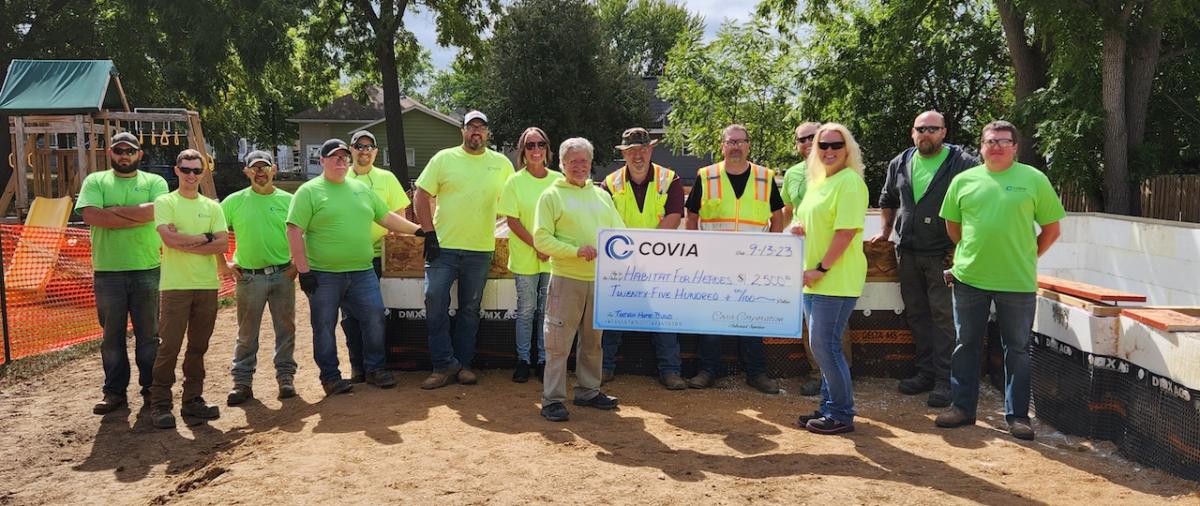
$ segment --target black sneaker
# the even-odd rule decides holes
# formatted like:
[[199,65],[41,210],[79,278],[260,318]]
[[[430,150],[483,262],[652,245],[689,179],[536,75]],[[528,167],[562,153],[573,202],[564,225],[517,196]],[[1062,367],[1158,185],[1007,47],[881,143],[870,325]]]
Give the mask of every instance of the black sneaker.
[[176,424],[175,419],[169,406],[156,406],[151,408],[151,421],[153,426],[160,429],[170,429],[175,428]]
[[951,398],[952,394],[950,384],[943,382],[938,382],[930,393],[927,399],[927,405],[931,407],[940,408],[944,408],[949,406],[951,402]]
[[574,399],[573,404],[580,406],[585,406],[605,410],[611,410],[617,408],[619,402],[617,398],[609,396],[599,391],[597,395],[589,399]]
[[181,415],[188,417],[203,419],[207,420],[220,418],[218,406],[209,404],[201,397],[195,397],[183,403],[181,407]]
[[530,365],[527,361],[521,360],[518,364],[512,375],[512,381],[518,383],[525,383],[531,378],[531,369]]
[[800,415],[797,421],[797,425],[801,427],[805,427],[809,421],[819,419],[825,416],[819,411],[815,411],[810,414],[804,415]]
[[900,393],[907,395],[915,395],[931,391],[934,387],[934,379],[918,374],[914,376],[903,380],[898,383],[898,389]]
[[560,402],[553,402],[553,403],[543,406],[540,411],[541,416],[550,421],[557,422],[563,422],[569,420],[569,413],[566,407]]
[[227,396],[227,406],[233,406],[245,403],[248,400],[254,398],[252,388],[248,385],[243,385],[239,384],[234,386]]
[[292,377],[281,377],[277,380],[278,384],[278,399],[287,399],[295,397],[297,394]]
[[93,406],[93,413],[99,415],[104,415],[115,411],[127,405],[127,401],[126,396],[109,393],[104,393],[103,400]]
[[806,429],[813,433],[825,435],[832,435],[853,432],[855,427],[851,424],[846,424],[835,420],[826,416],[808,421],[806,424]]
[[368,374],[366,378],[366,383],[370,384],[382,389],[387,389],[395,387],[397,383],[392,372],[382,369],[378,369]]
[[367,382],[367,375],[363,371],[354,369],[351,374],[349,381],[353,384],[359,384]]

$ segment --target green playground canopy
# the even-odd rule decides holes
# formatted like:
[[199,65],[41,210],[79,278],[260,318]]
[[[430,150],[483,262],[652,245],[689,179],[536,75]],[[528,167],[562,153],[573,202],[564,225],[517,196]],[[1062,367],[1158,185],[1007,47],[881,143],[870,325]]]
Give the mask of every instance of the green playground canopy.
[[95,112],[105,109],[122,109],[123,101],[116,68],[111,60],[12,60],[6,78],[0,91],[0,114],[9,115],[55,114],[71,114]]

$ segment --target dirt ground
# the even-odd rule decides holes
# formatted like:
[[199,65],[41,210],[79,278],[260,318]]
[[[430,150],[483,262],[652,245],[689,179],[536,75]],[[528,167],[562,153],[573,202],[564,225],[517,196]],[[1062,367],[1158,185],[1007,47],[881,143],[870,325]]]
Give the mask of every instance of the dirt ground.
[[[1036,442],[1017,442],[999,429],[1004,419],[994,408],[976,427],[942,431],[932,426],[933,411],[920,400],[895,394],[893,380],[857,380],[857,432],[844,436],[819,436],[794,428],[796,415],[811,411],[814,400],[796,395],[797,380],[784,382],[790,393],[773,397],[756,393],[736,378],[725,378],[716,390],[667,392],[647,377],[621,376],[605,389],[623,401],[619,412],[572,407],[572,421],[556,425],[538,416],[541,383],[513,384],[506,370],[483,371],[479,385],[419,390],[424,373],[403,373],[397,389],[381,390],[359,384],[352,394],[324,400],[312,361],[306,300],[299,296],[298,398],[278,402],[269,363],[271,334],[267,326],[254,390],[261,400],[233,408],[223,406],[236,328],[232,307],[222,310],[208,357],[207,399],[221,404],[222,418],[209,424],[168,430],[153,429],[139,398],[133,394],[130,408],[102,417],[90,414],[102,379],[98,353],[32,379],[0,385],[0,504],[191,504],[437,503],[460,504],[493,503],[693,504],[796,503],[909,504],[950,503],[1016,504],[1199,503],[1200,485],[1122,459],[1111,445],[1065,436],[1040,423]],[[1000,408],[999,396],[989,388],[981,400],[981,407]]]

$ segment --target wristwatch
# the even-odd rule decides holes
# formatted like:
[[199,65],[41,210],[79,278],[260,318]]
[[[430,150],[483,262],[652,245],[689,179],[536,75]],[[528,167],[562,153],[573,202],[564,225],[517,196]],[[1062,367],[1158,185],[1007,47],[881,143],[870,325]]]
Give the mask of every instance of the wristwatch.
[[206,244],[214,241],[215,237],[213,233],[206,232],[204,235],[206,239]]
[[824,273],[828,272],[828,268],[824,267],[822,263],[823,262],[819,262],[816,267],[816,270],[820,272]]

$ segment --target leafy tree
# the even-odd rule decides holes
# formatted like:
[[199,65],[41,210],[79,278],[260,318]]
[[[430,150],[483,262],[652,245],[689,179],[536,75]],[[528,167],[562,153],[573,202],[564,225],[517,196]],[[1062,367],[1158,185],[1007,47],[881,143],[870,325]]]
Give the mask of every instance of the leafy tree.
[[704,27],[704,20],[702,16],[692,14],[685,7],[667,0],[598,0],[597,11],[604,38],[617,61],[625,63],[636,76],[661,76],[666,64],[667,54],[681,36],[690,38],[697,43]]
[[[437,72],[427,93],[428,105],[446,113],[452,113],[481,107],[479,104],[480,98],[490,91],[490,87],[484,82],[483,66],[479,59],[471,61],[458,57],[451,65],[450,69]],[[485,49],[481,54],[487,54]]]
[[[388,127],[388,160],[406,160],[406,143],[404,137],[401,98],[401,74],[412,74],[420,70],[421,52],[414,36],[404,25],[404,15],[411,10],[424,8],[435,14],[439,44],[460,46],[468,59],[480,49],[479,35],[490,26],[489,13],[499,10],[499,0],[316,0],[319,6],[313,12],[312,48],[348,75],[366,76],[366,81],[378,81],[383,88],[385,116]],[[408,165],[400,163],[389,167],[407,189],[409,184]]]
[[669,53],[666,68],[658,89],[659,97],[673,105],[667,119],[667,137],[671,144],[692,152],[719,158],[721,134],[726,125],[737,123],[745,125],[752,141],[751,160],[775,168],[796,161],[792,146],[792,132],[795,126],[793,98],[797,91],[795,80],[798,53],[786,40],[772,33],[760,18],[744,24],[727,23],[721,27],[715,40],[706,44],[698,41],[700,36],[682,37]]
[[[605,45],[594,8],[581,0],[520,0],[511,5],[499,20],[482,65],[483,82],[487,91],[476,98],[490,118],[494,142],[501,145],[515,142],[522,130],[530,126],[540,126],[556,141],[575,136],[586,137],[596,146],[595,160],[598,164],[606,162],[612,155],[611,146],[617,144],[623,129],[646,122],[648,97],[642,82],[615,59]],[[570,26],[572,30],[546,30],[547,26]]]

